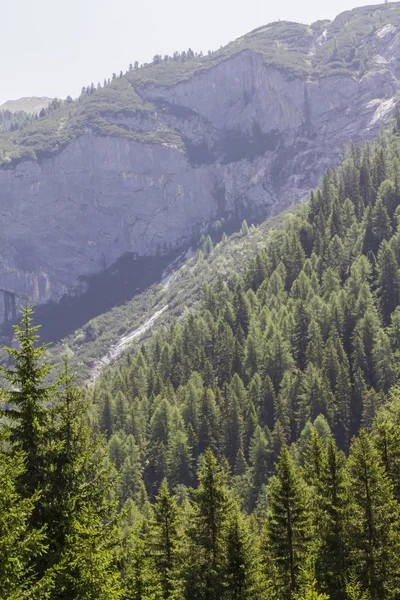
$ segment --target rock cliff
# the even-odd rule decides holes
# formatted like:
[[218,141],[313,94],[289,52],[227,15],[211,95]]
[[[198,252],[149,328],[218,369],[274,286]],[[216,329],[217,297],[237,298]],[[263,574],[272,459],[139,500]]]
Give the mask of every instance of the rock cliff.
[[[260,218],[277,212],[305,197],[327,167],[335,163],[350,143],[372,138],[392,119],[400,87],[400,21],[396,18],[371,32],[365,41],[373,51],[363,72],[338,71],[326,76],[297,75],[265,60],[260,52],[248,48],[172,84],[165,85],[137,80],[131,86],[144,105],[153,108],[103,113],[103,117],[110,126],[128,135],[99,134],[94,127],[87,127],[57,151],[35,160],[22,160],[0,169],[0,291],[0,322],[13,318],[18,299],[27,296],[31,301],[40,303],[83,291],[81,276],[102,271],[128,251],[142,256],[154,256],[187,246],[219,219],[247,215]],[[329,37],[325,31],[309,36],[309,62]],[[178,143],[167,137],[159,139],[162,131],[174,131]]]

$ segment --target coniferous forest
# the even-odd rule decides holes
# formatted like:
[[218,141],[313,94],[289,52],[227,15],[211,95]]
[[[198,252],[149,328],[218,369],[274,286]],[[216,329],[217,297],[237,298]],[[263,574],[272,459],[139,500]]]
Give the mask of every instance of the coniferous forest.
[[78,390],[66,360],[62,374],[55,383],[29,307],[24,309],[8,365],[2,368],[2,411],[0,457],[0,599],[247,600],[376,600],[400,598],[400,273],[400,117],[392,131],[383,133],[374,145],[353,146],[339,168],[327,171],[318,190],[270,236],[264,249],[248,264],[243,275],[228,276],[203,289],[201,309],[157,333],[151,342],[128,355],[103,373],[92,390]]

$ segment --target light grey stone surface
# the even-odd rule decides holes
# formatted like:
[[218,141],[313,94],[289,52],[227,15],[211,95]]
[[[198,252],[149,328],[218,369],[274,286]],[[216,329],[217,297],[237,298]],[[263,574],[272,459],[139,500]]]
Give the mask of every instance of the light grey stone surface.
[[[158,106],[156,114],[119,117],[115,122],[136,131],[153,131],[163,125],[175,128],[186,142],[187,151],[159,144],[147,145],[123,138],[94,136],[90,132],[72,142],[58,154],[39,163],[22,162],[13,169],[0,170],[0,288],[0,322],[10,317],[10,294],[37,302],[58,299],[65,293],[80,293],[84,287],[78,281],[78,276],[98,272],[114,263],[126,251],[150,255],[185,246],[218,219],[242,209],[249,213],[275,214],[294,202],[301,201],[318,182],[326,167],[336,163],[351,141],[371,140],[392,117],[399,88],[400,33],[397,27],[387,27],[376,33],[379,52],[371,70],[360,79],[345,75],[306,81],[289,77],[264,63],[259,55],[246,51],[188,80],[169,87],[150,85],[137,89],[138,93]],[[254,127],[261,140],[254,142]],[[271,134],[269,150],[268,141],[265,134]]]

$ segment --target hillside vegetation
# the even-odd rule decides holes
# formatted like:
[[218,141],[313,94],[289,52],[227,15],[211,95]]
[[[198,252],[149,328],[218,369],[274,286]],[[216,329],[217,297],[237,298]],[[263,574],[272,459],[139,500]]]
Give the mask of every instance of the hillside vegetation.
[[141,94],[143,87],[150,83],[169,86],[192,77],[197,73],[210,69],[224,61],[246,50],[254,52],[262,56],[265,63],[283,71],[288,77],[317,78],[340,74],[362,76],[370,66],[370,60],[377,52],[375,32],[389,23],[396,26],[400,23],[400,3],[390,3],[382,5],[364,7],[342,13],[333,22],[321,21],[310,26],[287,22],[277,22],[257,29],[217,51],[204,56],[195,53],[190,49],[181,53],[176,52],[173,57],[156,55],[152,63],[140,66],[135,62],[125,74],[115,75],[96,86],[92,84],[82,90],[81,96],[74,102],[70,96],[66,101],[53,100],[47,108],[41,110],[39,120],[27,124],[22,131],[0,134],[0,167],[10,167],[22,160],[40,160],[59,151],[74,139],[86,133],[98,135],[119,136],[151,144],[164,144],[183,151],[185,144],[176,130],[160,125],[150,132],[134,131],[112,122],[114,117],[132,115],[139,112],[155,116],[157,109],[155,105],[145,100]]
[[[5,598],[195,600],[396,600],[400,593],[400,392],[398,386],[400,353],[400,116],[393,132],[384,133],[374,146],[354,147],[337,170],[327,170],[320,189],[311,194],[309,202],[287,217],[282,229],[269,232],[265,247],[249,260],[244,273],[222,274],[203,288],[200,310],[189,313],[182,323],[173,321],[146,344],[104,372],[84,400],[73,382],[67,363],[56,385],[45,384],[50,367],[43,361],[45,348],[37,346],[37,329],[31,326],[31,309],[24,310],[21,327],[16,329],[20,349],[8,348],[12,366],[3,370],[3,419],[0,425],[1,520],[0,587]],[[214,251],[206,238],[202,252]],[[241,240],[249,235],[243,224]]]
[[[256,255],[259,250],[264,247],[270,231],[281,226],[285,214],[280,214],[257,226],[243,227],[237,232],[230,236],[223,235],[219,242],[213,243],[209,236],[199,241],[199,247],[191,258],[183,258],[183,264],[172,266],[169,273],[164,276],[164,281],[153,285],[127,302],[89,321],[82,327],[50,348],[52,362],[59,363],[63,355],[68,354],[71,367],[77,374],[77,382],[84,383],[90,379],[93,367],[121,337],[137,329],[149,320],[155,312],[165,309],[155,323],[151,331],[140,337],[140,343],[147,340],[155,329],[168,325],[174,320],[185,319],[190,311],[199,309],[203,284],[216,281],[219,276],[225,277],[228,273],[242,273],[249,259]],[[220,223],[216,222],[215,227],[219,227]],[[47,319],[45,310],[43,318]]]
[[[125,436],[134,430],[139,451],[144,455],[146,491],[151,495],[168,473],[167,460],[170,437],[165,429],[162,438],[151,432],[156,413],[164,416],[178,410],[180,431],[187,444],[187,469],[209,445],[220,457],[225,456],[233,473],[238,459],[248,461],[252,436],[258,427],[262,427],[276,459],[283,444],[297,441],[308,424],[322,414],[342,450],[347,450],[352,436],[363,426],[371,425],[378,407],[384,404],[386,395],[397,380],[400,356],[398,347],[400,312],[398,205],[400,201],[400,142],[397,134],[384,134],[374,147],[352,148],[351,154],[338,170],[326,172],[321,189],[311,195],[309,203],[287,218],[283,229],[271,232],[267,246],[248,264],[245,274],[219,275],[214,283],[203,286],[201,310],[196,314],[190,313],[183,324],[174,323],[156,335],[152,343],[103,374],[92,392],[92,403],[102,429],[110,439],[111,447],[123,445]],[[244,502],[248,493],[256,499],[262,489],[242,490]],[[203,430],[206,409],[208,425]]]
[[15,131],[21,129],[25,127],[29,124],[33,122],[34,118],[32,115],[30,115],[24,111],[13,111],[6,109],[8,110],[0,110],[0,133],[6,133]]

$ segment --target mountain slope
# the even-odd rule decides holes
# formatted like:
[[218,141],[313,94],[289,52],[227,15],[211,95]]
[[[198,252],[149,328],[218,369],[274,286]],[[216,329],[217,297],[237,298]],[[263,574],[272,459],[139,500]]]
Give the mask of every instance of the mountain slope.
[[[166,476],[172,485],[193,483],[191,468],[209,446],[226,464],[227,472],[250,476],[238,482],[237,492],[252,510],[262,492],[262,482],[251,480],[254,438],[264,431],[271,471],[284,443],[297,443],[300,454],[304,449],[315,419],[326,433],[332,431],[339,446],[347,452],[351,438],[362,427],[369,428],[399,376],[400,272],[400,237],[399,224],[400,188],[400,131],[384,134],[375,146],[353,147],[350,157],[336,170],[327,171],[319,191],[311,195],[310,202],[288,217],[283,229],[270,232],[266,246],[248,264],[244,276],[227,272],[203,290],[200,312],[190,313],[181,325],[175,321],[158,333],[151,343],[126,356],[113,368],[106,369],[90,393],[93,423],[109,438],[110,455],[121,468],[122,476],[130,450],[126,438],[133,435],[139,458],[139,468],[150,497]],[[136,486],[122,493],[121,502],[135,496]],[[264,469],[264,483],[269,471]]]
[[[59,342],[50,347],[52,362],[61,364],[63,355],[67,355],[72,369],[77,372],[77,381],[82,384],[95,381],[100,372],[121,353],[114,350],[125,350],[124,339],[131,336],[141,344],[153,336],[154,332],[169,325],[175,320],[185,319],[190,310],[196,310],[199,306],[203,286],[216,281],[218,277],[234,272],[242,274],[247,263],[265,244],[271,230],[280,227],[284,218],[284,213],[268,220],[256,227],[250,227],[247,233],[238,232],[222,240],[211,249],[208,240],[204,241],[205,251],[201,247],[196,252],[192,249],[185,255],[180,257],[165,270],[161,277],[161,281],[140,292],[130,300],[96,317],[79,327],[74,320],[69,324],[71,329],[75,326],[75,331],[68,336],[62,335],[61,313],[57,306],[36,307],[35,321],[41,324],[41,338],[46,342]],[[9,337],[13,334],[10,327],[5,330]],[[118,282],[111,280],[110,287],[117,286]],[[59,333],[57,337],[51,336],[55,332]]]
[[[77,102],[53,103],[46,116],[22,130],[0,136],[0,204],[2,208],[0,256],[1,321],[12,319],[18,299],[26,295],[34,302],[44,302],[84,292],[88,284],[82,278],[111,268],[126,251],[142,257],[157,257],[184,250],[222,218],[239,222],[248,215],[255,220],[277,213],[305,196],[317,183],[327,165],[334,164],[350,142],[375,137],[381,126],[391,120],[400,86],[397,48],[400,41],[399,3],[364,8],[342,14],[333,23],[317,23],[311,27],[290,23],[275,23],[252,32],[209,57],[173,60],[131,71],[98,90],[90,87]],[[159,274],[155,266],[154,282]]]
[[40,110],[47,107],[51,103],[53,99],[46,97],[25,97],[15,100],[11,100],[7,101],[0,106],[0,111],[9,110],[13,112],[23,111],[29,114],[39,114]]

